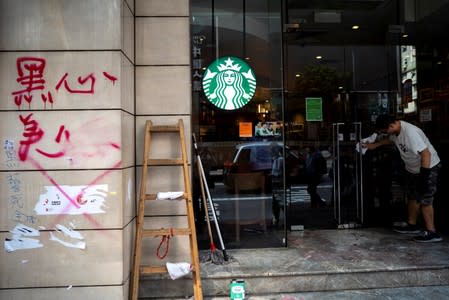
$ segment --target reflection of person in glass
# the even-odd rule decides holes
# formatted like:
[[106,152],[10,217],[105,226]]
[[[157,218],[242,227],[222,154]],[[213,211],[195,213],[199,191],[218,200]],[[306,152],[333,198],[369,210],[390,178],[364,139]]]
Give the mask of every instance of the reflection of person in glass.
[[282,199],[283,177],[283,167],[284,163],[282,153],[282,148],[277,142],[271,142],[270,147],[272,158],[272,173],[271,171],[272,179],[273,191],[272,195],[273,199],[272,201],[273,219],[273,225],[276,226],[279,224],[280,212]]
[[311,207],[314,208],[321,207],[325,207],[326,205],[325,201],[321,198],[317,191],[317,186],[321,181],[322,175],[319,169],[319,160],[323,158],[321,152],[313,146],[309,146],[307,155],[306,160],[307,187],[307,192],[309,193],[311,201]]
[[243,77],[240,73],[233,70],[226,70],[219,73],[216,77],[217,85],[215,90],[213,94],[211,94],[211,98],[216,98],[216,102],[214,104],[218,107],[227,110],[232,110],[241,107],[247,103],[250,97],[245,91],[243,87]]

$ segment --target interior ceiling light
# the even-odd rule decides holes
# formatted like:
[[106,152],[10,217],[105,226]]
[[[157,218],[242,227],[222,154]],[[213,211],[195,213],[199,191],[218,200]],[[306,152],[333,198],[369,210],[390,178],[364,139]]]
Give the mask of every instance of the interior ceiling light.
[[316,55],[316,59],[320,60],[321,58],[322,60],[322,56],[318,55],[317,57]]
[[300,74],[296,74],[295,77],[297,77],[297,78],[301,76]]
[[352,28],[354,30],[358,30],[359,29],[359,25],[353,25]]
[[407,38],[408,36],[408,34],[403,34],[402,36],[403,38]]

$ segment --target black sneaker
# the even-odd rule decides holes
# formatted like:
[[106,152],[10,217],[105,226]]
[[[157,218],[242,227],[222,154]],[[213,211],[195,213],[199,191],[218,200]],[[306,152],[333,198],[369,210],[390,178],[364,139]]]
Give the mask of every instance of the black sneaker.
[[441,236],[438,233],[429,231],[424,231],[424,233],[423,235],[414,237],[413,240],[417,242],[427,243],[434,242],[439,242],[443,240]]
[[408,234],[417,234],[421,233],[421,231],[418,227],[417,225],[412,225],[407,223],[405,226],[395,226],[393,230],[399,233]]

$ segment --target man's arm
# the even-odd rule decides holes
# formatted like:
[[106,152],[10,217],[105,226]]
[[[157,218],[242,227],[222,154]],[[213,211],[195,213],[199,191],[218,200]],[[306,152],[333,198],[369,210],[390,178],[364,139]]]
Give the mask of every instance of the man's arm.
[[366,143],[362,144],[363,149],[364,148],[367,148],[369,150],[373,150],[379,147],[384,145],[388,145],[392,143],[392,140],[388,137],[384,139],[377,142],[371,143]]
[[422,193],[426,193],[428,190],[428,181],[430,174],[430,168],[431,154],[428,148],[425,148],[423,151],[419,152],[419,153],[421,157],[421,165],[420,169],[418,187],[418,191]]
[[431,154],[428,148],[425,148],[424,150],[419,153],[421,157],[421,167],[426,169],[430,168],[431,156]]

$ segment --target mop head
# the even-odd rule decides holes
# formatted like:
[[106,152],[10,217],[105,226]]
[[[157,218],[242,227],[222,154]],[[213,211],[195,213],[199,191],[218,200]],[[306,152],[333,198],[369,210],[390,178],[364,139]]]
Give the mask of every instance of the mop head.
[[200,256],[200,262],[205,263],[210,262],[217,265],[222,265],[230,262],[230,257],[228,254],[228,261],[225,260],[224,257],[223,253],[216,248],[212,243],[210,250],[201,255]]

